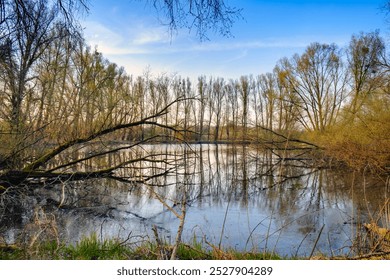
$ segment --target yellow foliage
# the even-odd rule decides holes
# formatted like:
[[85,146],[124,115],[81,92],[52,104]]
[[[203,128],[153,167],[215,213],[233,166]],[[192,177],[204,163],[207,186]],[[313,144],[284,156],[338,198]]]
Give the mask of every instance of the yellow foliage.
[[344,112],[342,119],[335,125],[323,133],[309,136],[315,138],[317,143],[321,146],[325,148],[328,155],[344,162],[350,167],[358,169],[369,168],[383,172],[390,172],[390,95],[378,95],[368,100],[358,113],[353,115],[348,112]]

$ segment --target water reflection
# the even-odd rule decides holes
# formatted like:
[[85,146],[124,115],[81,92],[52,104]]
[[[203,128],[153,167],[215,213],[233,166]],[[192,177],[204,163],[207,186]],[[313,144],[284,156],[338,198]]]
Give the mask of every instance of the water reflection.
[[[151,229],[155,225],[163,237],[173,243],[180,220],[155,196],[163,198],[167,205],[179,211],[176,206],[186,195],[187,209],[183,238],[187,242],[194,238],[242,250],[266,250],[289,256],[309,256],[313,250],[328,254],[348,253],[361,221],[366,221],[380,209],[390,192],[382,178],[369,177],[358,174],[311,168],[303,161],[282,161],[269,152],[259,151],[248,146],[212,145],[146,145],[141,148],[122,151],[78,167],[87,170],[106,163],[113,165],[120,161],[129,161],[138,156],[153,160],[137,161],[120,170],[117,175],[129,179],[132,183],[109,179],[91,180],[80,182],[64,182],[59,185],[36,190],[33,194],[24,197],[19,217],[15,212],[11,224],[10,213],[3,213],[1,233],[6,242],[13,242],[21,233],[25,233],[38,208],[47,215],[53,214],[61,238],[73,243],[83,237],[95,233],[102,238],[117,237],[124,239],[130,236],[147,239],[152,236]],[[92,151],[80,150],[77,153],[89,153]],[[148,178],[145,185],[139,181]],[[156,153],[158,157],[148,157]]]

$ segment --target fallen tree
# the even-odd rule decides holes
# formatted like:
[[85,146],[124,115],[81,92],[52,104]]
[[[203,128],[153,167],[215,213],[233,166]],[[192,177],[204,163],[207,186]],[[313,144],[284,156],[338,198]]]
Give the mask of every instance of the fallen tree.
[[[142,126],[154,126],[169,130],[179,134],[184,131],[173,126],[161,123],[157,120],[168,113],[170,107],[179,102],[186,100],[183,96],[169,103],[169,104],[154,114],[148,116],[133,122],[119,124],[102,129],[87,136],[74,139],[60,144],[36,156],[32,162],[20,165],[21,169],[12,169],[4,168],[0,170],[0,191],[3,192],[9,188],[22,185],[29,185],[45,184],[73,180],[81,180],[85,179],[109,177],[116,178],[115,171],[138,162],[160,162],[164,160],[156,158],[162,154],[151,154],[134,158],[125,159],[115,165],[103,166],[99,168],[84,171],[80,170],[75,170],[78,164],[121,151],[131,149],[158,139],[166,139],[167,135],[154,135],[139,141],[120,145],[110,145],[103,141],[99,142],[102,138],[106,136],[125,129]],[[102,147],[93,152],[79,158],[69,158],[68,161],[60,163],[53,163],[54,159],[62,154],[67,152],[72,149],[82,146],[84,148],[89,145],[94,145],[100,143]],[[0,166],[8,166],[4,163],[8,161],[10,156],[3,158],[3,162]],[[141,180],[146,180],[149,178],[144,178]],[[72,169],[71,172],[66,170]]]

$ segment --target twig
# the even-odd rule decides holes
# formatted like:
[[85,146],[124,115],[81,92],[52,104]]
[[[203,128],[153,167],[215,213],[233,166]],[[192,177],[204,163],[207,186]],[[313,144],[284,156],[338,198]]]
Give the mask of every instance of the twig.
[[179,220],[180,218],[180,223],[178,229],[176,238],[174,246],[172,252],[170,260],[175,260],[176,258],[177,250],[181,242],[181,237],[184,229],[184,225],[185,221],[187,204],[186,201],[187,196],[187,192],[185,191],[182,201],[181,214]]
[[390,252],[372,252],[374,253],[370,253],[354,257],[351,257],[347,259],[353,260],[357,260],[369,258],[374,257],[389,255],[390,257]]
[[325,226],[325,224],[323,224],[322,228],[321,228],[316,240],[310,255],[309,258],[309,259],[312,258],[313,255],[316,247],[321,235],[323,230]]
[[159,237],[156,225],[153,225],[152,230],[154,234],[157,246],[157,258],[164,260],[164,253],[163,246]]

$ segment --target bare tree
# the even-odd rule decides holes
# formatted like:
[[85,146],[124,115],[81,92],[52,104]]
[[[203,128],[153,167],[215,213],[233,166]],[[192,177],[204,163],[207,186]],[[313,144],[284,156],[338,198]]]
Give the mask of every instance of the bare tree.
[[378,31],[366,34],[362,33],[356,36],[352,36],[347,53],[348,57],[348,65],[351,77],[351,87],[352,89],[350,111],[353,117],[356,114],[364,103],[365,99],[377,90],[383,85],[383,78],[384,72],[383,61],[385,50],[385,45],[382,38],[379,37]]
[[277,115],[278,123],[277,127],[278,131],[284,132],[296,130],[296,125],[300,116],[302,116],[301,112],[302,110],[300,106],[296,106],[299,104],[299,98],[298,96],[289,85],[288,81],[286,79],[287,72],[284,71],[277,66],[274,70],[276,76],[277,82],[277,90],[278,94],[277,101]]
[[204,129],[205,111],[206,103],[206,98],[205,94],[207,84],[205,76],[202,76],[198,77],[198,83],[197,88],[198,86],[199,103],[200,109],[198,119],[199,124],[198,137],[198,141],[202,141],[203,137]]
[[[65,39],[70,37],[79,38],[79,34],[74,20],[82,8],[72,0],[60,0],[56,1],[40,0],[35,1],[19,0],[1,1],[0,10],[1,35],[0,40],[0,73],[3,83],[0,94],[0,98],[3,105],[1,115],[5,131],[11,135],[12,139],[8,147],[9,155],[7,163],[12,166],[20,165],[20,152],[30,145],[29,140],[35,132],[28,118],[35,109],[30,107],[31,103],[25,102],[26,98],[33,100],[33,93],[39,79],[35,72],[37,64],[42,58],[47,49],[60,39]],[[83,1],[76,2],[83,5]]]
[[208,31],[212,29],[216,32],[224,36],[231,36],[231,29],[234,23],[237,19],[241,19],[241,9],[227,5],[225,0],[213,0],[209,1],[199,0],[148,0],[148,2],[152,3],[156,10],[161,13],[160,18],[163,24],[168,26],[168,27],[171,32],[176,32],[179,28],[184,28],[192,30],[195,29],[198,37],[202,40],[208,39]]
[[267,127],[267,129],[272,130],[274,129],[274,119],[275,109],[277,94],[277,85],[276,78],[272,73],[268,73],[259,76],[256,81],[258,91],[259,95],[258,99],[264,100],[264,112],[260,112],[264,116],[265,122],[262,122],[261,125]]
[[340,51],[336,45],[313,43],[306,50],[302,55],[295,54],[291,60],[284,59],[280,63],[280,67],[284,72],[284,78],[295,94],[299,97],[299,101],[296,105],[301,107],[303,113],[300,119],[301,124],[307,129],[320,131],[324,131],[326,128],[335,123],[338,114],[343,101],[346,97],[346,72],[341,57]]
[[223,110],[223,105],[225,94],[224,81],[222,78],[218,78],[213,81],[212,88],[212,94],[211,99],[214,103],[212,107],[213,107],[214,112],[215,116],[215,125],[214,138],[214,142],[217,142],[220,138],[220,133],[222,117],[223,113],[222,108]]
[[226,87],[227,100],[229,108],[231,115],[228,116],[227,127],[227,132],[228,138],[232,137],[234,141],[236,141],[238,136],[239,116],[239,87],[237,83],[233,80],[230,80]]
[[245,76],[241,76],[240,78],[239,87],[240,99],[241,97],[242,110],[243,110],[241,118],[241,124],[243,128],[243,131],[242,140],[247,140],[248,133],[249,111],[249,100],[251,92],[253,87],[252,82],[252,77]]

